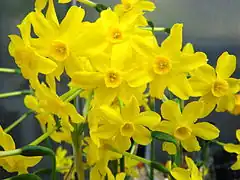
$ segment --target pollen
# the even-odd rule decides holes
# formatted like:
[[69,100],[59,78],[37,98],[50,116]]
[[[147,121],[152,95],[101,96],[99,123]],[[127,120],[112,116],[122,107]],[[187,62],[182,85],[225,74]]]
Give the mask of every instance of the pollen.
[[105,76],[105,83],[107,87],[114,88],[118,87],[121,83],[121,78],[119,72],[113,71],[111,70],[107,72]]
[[64,61],[69,55],[69,51],[67,46],[64,42],[58,41],[54,41],[52,44],[51,51],[52,57],[57,61]]
[[219,97],[226,95],[228,93],[229,87],[228,82],[225,80],[216,80],[213,85],[212,88],[212,92],[214,96]]
[[155,73],[160,75],[169,73],[172,67],[171,63],[169,59],[164,57],[157,57],[153,65],[153,69]]
[[122,136],[132,137],[131,136],[133,135],[134,131],[134,125],[132,123],[128,122],[126,122],[123,126],[122,124],[121,131],[120,129]]
[[185,140],[189,138],[190,137],[192,133],[191,129],[190,129],[187,127],[181,126],[183,127],[179,127],[175,130],[174,135],[178,140]]
[[117,43],[123,39],[123,36],[121,31],[119,30],[121,29],[115,28],[111,28],[110,33],[110,39],[113,43]]

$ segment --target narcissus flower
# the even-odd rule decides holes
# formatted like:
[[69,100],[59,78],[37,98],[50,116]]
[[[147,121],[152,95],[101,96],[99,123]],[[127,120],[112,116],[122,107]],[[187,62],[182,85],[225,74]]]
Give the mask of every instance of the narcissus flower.
[[14,57],[15,62],[17,65],[21,70],[23,77],[29,80],[35,80],[37,77],[38,73],[46,74],[50,74],[51,73],[57,68],[57,64],[48,58],[41,55],[37,52],[35,48],[33,48],[30,42],[31,41],[30,32],[31,28],[30,19],[31,14],[28,14],[22,22],[18,27],[20,31],[22,38],[17,35],[9,35],[11,41],[9,45],[9,52],[12,57]]
[[108,139],[114,139],[115,141],[114,145],[118,150],[123,151],[129,149],[131,143],[130,138],[133,138],[134,141],[139,144],[146,145],[150,143],[152,139],[151,138],[151,134],[149,129],[153,129],[158,125],[160,121],[160,117],[156,112],[150,111],[140,112],[139,106],[135,97],[132,97],[129,103],[124,106],[121,110],[121,113],[115,110],[110,107],[105,105],[100,107],[98,116],[101,120],[99,126],[97,130],[94,134],[92,132],[94,142],[98,143],[98,138],[107,140]]
[[[12,173],[13,172],[18,172],[18,174],[24,174],[29,172],[26,170],[30,167],[32,167],[39,163],[42,158],[43,157],[26,157],[21,155],[17,155],[15,156],[11,156],[0,158],[0,166],[1,166],[7,171]],[[2,127],[0,125],[0,139],[1,139],[0,143],[0,147],[1,147],[6,151],[10,150],[14,150],[16,149],[14,140],[13,140],[11,136],[3,131]]]
[[72,165],[73,161],[71,157],[67,156],[67,150],[62,148],[61,146],[57,148],[56,153],[56,168],[60,170],[61,174],[62,173],[68,172]]
[[192,159],[187,157],[186,155],[185,160],[188,167],[188,169],[184,169],[179,167],[174,168],[170,171],[172,176],[177,180],[201,180],[203,179],[202,176],[201,172],[200,172]]
[[149,72],[153,80],[150,83],[150,92],[151,96],[162,99],[164,91],[167,87],[173,94],[184,100],[188,99],[191,94],[192,90],[187,78],[187,73],[201,66],[206,63],[206,55],[200,52],[192,53],[181,53],[182,43],[182,30],[183,24],[175,24],[171,29],[170,35],[162,42],[161,47],[157,48],[149,62]]
[[232,111],[229,112],[235,115],[240,115],[240,94],[236,94],[235,97],[235,105]]
[[[225,144],[224,147],[225,151],[232,153],[236,153],[237,155],[237,160],[231,167],[232,170],[240,170],[240,144],[238,145],[233,144],[229,143]],[[240,130],[239,128],[236,132],[236,136],[239,142],[240,142]]]
[[234,78],[230,77],[236,69],[236,57],[233,55],[229,55],[228,52],[224,52],[218,59],[217,63],[216,70],[209,65],[205,65],[199,68],[191,74],[191,77],[189,81],[193,90],[192,96],[201,96],[200,101],[204,103],[203,117],[208,115],[217,105],[216,111],[221,112],[228,110],[228,111],[232,111],[234,107],[235,103],[235,99],[234,95],[239,91],[239,80]]
[[38,117],[46,123],[50,123],[50,125],[52,125],[54,121],[51,120],[41,119],[41,117],[46,117],[43,115],[46,115],[53,114],[58,116],[61,120],[61,126],[65,128],[70,131],[73,131],[73,128],[70,122],[75,123],[79,123],[84,122],[84,118],[80,115],[72,104],[68,102],[64,102],[54,91],[49,88],[43,83],[39,84],[35,91],[36,97],[30,95],[26,96],[24,102],[27,107],[35,111],[40,114]]
[[213,125],[207,122],[202,122],[196,123],[201,114],[201,112],[203,108],[203,104],[200,102],[192,102],[187,104],[183,110],[182,114],[179,106],[175,101],[169,100],[163,103],[161,107],[161,113],[163,117],[165,120],[161,121],[160,125],[158,130],[169,134],[175,137],[180,142],[184,149],[190,152],[195,151],[199,151],[200,147],[196,137],[199,137],[205,140],[210,140],[214,139],[218,137],[220,131]]
[[133,95],[137,97],[139,101],[142,100],[143,93],[146,87],[147,82],[149,82],[150,78],[145,68],[141,64],[137,64],[135,60],[129,59],[129,61],[125,61],[122,56],[112,57],[111,59],[106,55],[104,54],[90,60],[92,65],[97,71],[83,71],[75,72],[72,77],[72,82],[71,80],[70,86],[83,88],[84,89],[95,89],[94,94],[94,100],[95,104],[106,104],[110,105],[114,100],[115,98],[119,97],[122,101],[127,102]]

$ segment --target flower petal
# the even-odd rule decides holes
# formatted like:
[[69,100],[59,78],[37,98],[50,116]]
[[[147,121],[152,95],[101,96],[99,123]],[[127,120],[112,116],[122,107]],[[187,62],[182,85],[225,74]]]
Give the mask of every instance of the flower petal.
[[179,105],[175,102],[171,100],[167,100],[169,101],[166,101],[162,104],[161,109],[161,113],[164,119],[166,119],[172,121],[176,121],[181,117],[181,113]]
[[137,124],[145,126],[152,130],[156,128],[158,124],[159,126],[161,119],[161,118],[159,114],[155,112],[151,111],[147,111],[140,113],[139,117],[133,122],[136,124]]
[[122,108],[121,112],[122,116],[125,121],[134,121],[137,117],[139,114],[140,110],[139,105],[135,96],[132,96],[132,97],[129,103],[128,103]]
[[195,151],[199,151],[201,148],[199,145],[199,143],[196,137],[194,136],[192,136],[187,139],[183,141],[181,141],[181,144],[186,151],[191,152]]
[[99,106],[104,104],[107,105],[111,105],[115,98],[116,98],[118,91],[117,89],[113,88],[108,88],[104,86],[102,86],[98,88],[95,91],[94,98],[93,102],[94,106]]
[[205,140],[212,140],[218,137],[220,132],[218,128],[217,128],[213,125],[207,122],[199,122],[201,123],[197,123],[193,125],[192,124],[192,128],[191,126],[194,135],[199,137]]
[[83,72],[77,72],[73,74],[71,84],[70,82],[70,86],[75,86],[88,89],[89,88],[94,88],[104,83],[103,74],[98,72],[87,72],[81,71]]
[[229,112],[233,111],[233,110],[235,106],[235,96],[232,94],[227,95],[222,97],[221,96],[217,104],[216,112],[217,111],[218,112],[231,111]]
[[165,76],[156,76],[154,80],[151,82],[150,83],[150,93],[152,97],[155,97],[159,99],[162,99],[164,94],[164,90],[165,90],[169,82],[169,77]]
[[180,74],[175,76],[174,76],[171,81],[172,82],[168,85],[168,89],[174,94],[178,97],[184,100],[187,100],[192,93],[192,89],[188,80],[186,76],[186,74]]
[[148,145],[151,141],[152,140],[150,131],[148,129],[141,125],[137,125],[136,124],[135,129],[133,136],[134,141],[135,141],[139,144],[144,145]]
[[177,151],[176,147],[173,143],[167,142],[163,142],[162,146],[162,150],[165,151],[170,155],[175,155]]
[[236,57],[234,55],[230,55],[228,52],[224,52],[218,59],[216,69],[217,75],[221,78],[225,79],[230,77],[232,75],[236,68]]
[[212,95],[211,91],[210,93],[207,94],[203,96],[198,100],[201,102],[203,102],[203,109],[202,113],[201,118],[203,118],[207,116],[213,111],[216,106],[217,102],[218,99]]
[[235,153],[240,154],[240,145],[233,144],[229,143],[228,143],[224,145],[224,150],[231,153]]
[[240,142],[240,129],[237,129],[236,132],[236,136],[239,142]]
[[188,103],[184,108],[182,114],[182,121],[189,122],[187,123],[191,124],[197,121],[197,119],[201,116],[203,108],[203,103],[200,101],[195,101]]
[[117,125],[121,125],[123,122],[122,118],[119,112],[110,107],[106,105],[104,105],[100,107],[99,116],[104,119],[104,120],[109,122],[111,124]]
[[122,152],[127,150],[129,149],[131,145],[131,141],[129,137],[124,136],[120,135],[120,132],[115,138],[115,142],[114,147],[118,148],[116,149]]
[[191,180],[190,176],[190,172],[188,170],[181,168],[177,167],[171,170],[171,175],[177,180]]

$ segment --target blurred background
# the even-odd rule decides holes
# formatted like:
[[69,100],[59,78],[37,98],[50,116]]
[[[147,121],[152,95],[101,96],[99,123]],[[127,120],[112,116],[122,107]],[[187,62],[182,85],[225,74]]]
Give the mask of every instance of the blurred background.
[[[175,23],[179,22],[184,23],[184,42],[190,42],[194,44],[195,49],[207,53],[210,64],[215,65],[217,57],[223,52],[226,51],[239,57],[240,55],[240,13],[239,9],[240,5],[240,1],[234,0],[182,0],[153,0],[156,4],[157,8],[155,12],[147,14],[148,19],[154,22],[154,26],[165,27],[170,27]],[[16,27],[27,13],[34,9],[34,0],[2,0],[0,7],[0,67],[11,68],[17,68],[12,58],[9,56],[8,49],[9,40],[8,35],[20,33]],[[227,113],[212,113],[206,120],[215,123],[217,127],[221,130],[220,140],[224,142],[236,142],[235,135],[235,130],[240,127],[240,120],[239,116],[234,116]],[[23,103],[23,96],[18,96],[5,99],[0,99],[0,124],[4,129],[27,111]],[[212,163],[216,173],[214,179],[221,180],[225,180],[240,179],[237,171],[233,172],[229,170],[229,166],[235,161],[234,156],[225,155],[219,148],[212,147],[210,151],[212,158]],[[40,135],[41,131],[38,123],[33,116],[29,116],[26,120],[9,133],[14,137],[17,147],[26,145]],[[21,76],[12,74],[2,74],[0,76],[1,87],[0,85],[0,93],[28,89],[28,83]],[[98,17],[98,13],[93,9],[83,6],[86,10],[86,16],[85,20],[93,21]],[[60,19],[63,17],[70,5],[57,5],[56,8]],[[160,151],[160,146],[156,141],[157,145],[156,153],[159,160],[166,161],[166,154]],[[94,2],[112,6],[120,1],[115,0],[96,0]],[[238,66],[234,77],[240,77],[240,64],[238,59]],[[0,180],[8,176],[1,168],[0,173]],[[162,33],[155,33],[160,41],[166,36]],[[44,160],[39,166],[43,166],[43,164],[49,164]]]

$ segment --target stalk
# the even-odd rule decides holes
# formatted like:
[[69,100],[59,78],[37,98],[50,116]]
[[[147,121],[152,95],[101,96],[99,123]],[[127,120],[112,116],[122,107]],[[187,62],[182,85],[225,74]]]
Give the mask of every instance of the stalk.
[[2,93],[0,94],[0,98],[6,98],[14,96],[24,95],[27,94],[31,94],[31,91],[29,90],[23,90],[21,91],[16,91],[12,92]]

